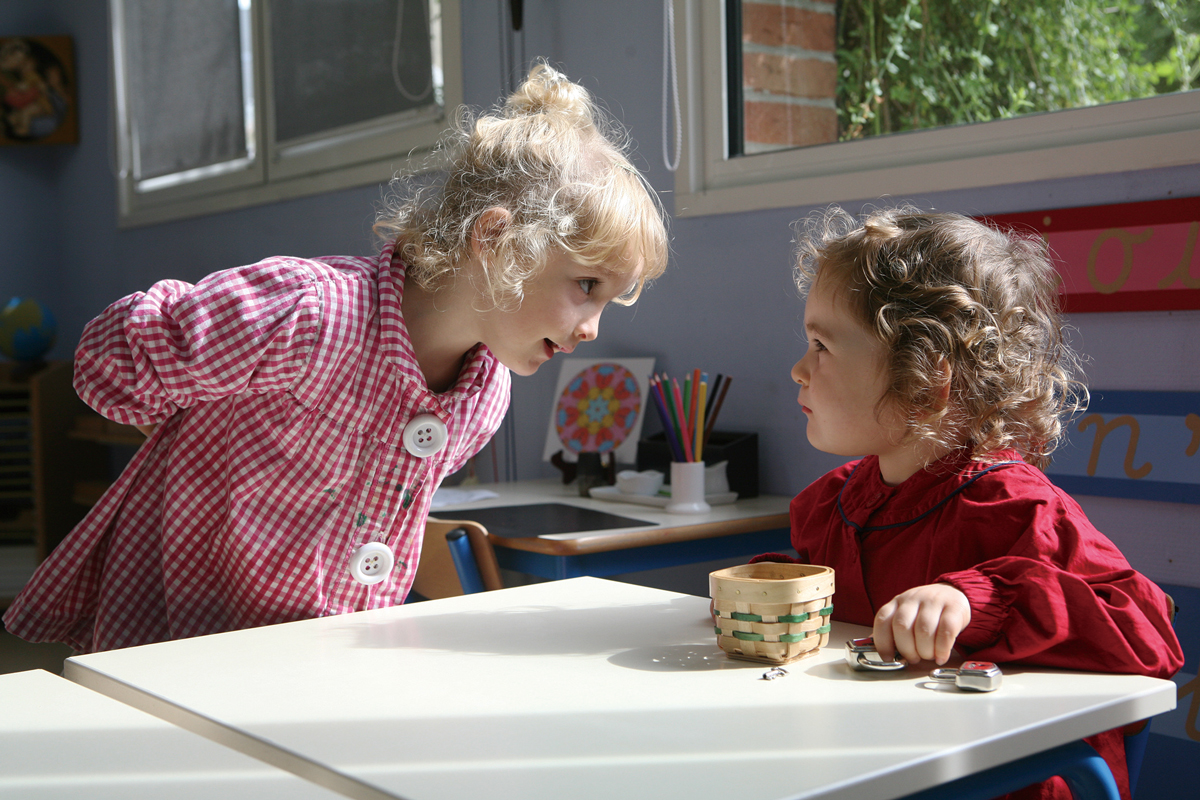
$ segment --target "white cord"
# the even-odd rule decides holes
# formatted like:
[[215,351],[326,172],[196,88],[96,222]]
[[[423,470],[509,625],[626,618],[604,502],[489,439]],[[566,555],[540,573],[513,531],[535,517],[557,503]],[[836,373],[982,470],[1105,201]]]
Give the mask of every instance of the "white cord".
[[[397,20],[393,47],[392,62],[392,76],[396,88],[403,97],[412,102],[418,102],[429,96],[433,90],[432,69],[430,72],[429,83],[421,94],[415,95],[409,92],[403,84],[399,72],[399,55],[405,4],[406,0],[397,0]],[[424,11],[426,0],[419,0],[419,4]]]
[[[682,138],[681,115],[678,87],[674,27],[673,0],[664,0],[664,33],[662,114],[663,130],[663,154],[665,167],[673,173],[677,170],[680,162],[682,149]],[[674,159],[670,156],[669,143],[668,98],[672,92],[674,97],[675,147]]]

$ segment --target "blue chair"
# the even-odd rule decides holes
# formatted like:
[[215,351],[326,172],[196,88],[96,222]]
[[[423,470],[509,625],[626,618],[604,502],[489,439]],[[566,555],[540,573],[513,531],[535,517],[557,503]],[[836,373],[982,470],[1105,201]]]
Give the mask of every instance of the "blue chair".
[[412,591],[426,599],[435,599],[503,588],[498,563],[485,527],[474,521],[444,520],[431,517],[427,519],[422,551]]
[[[1129,782],[1130,796],[1135,796],[1137,784],[1150,735],[1150,720],[1146,719],[1136,726],[1128,726],[1124,741]],[[1172,597],[1168,593],[1167,597],[1170,607],[1170,621],[1174,624],[1178,608]]]
[[1119,800],[1119,793],[1114,779],[1105,761],[1090,745],[1080,740],[980,772],[906,796],[903,800],[987,800],[1057,776],[1065,779],[1075,798],[1093,800]]
[[1141,770],[1150,733],[1150,719],[1139,722],[1140,727],[1131,732],[1125,734],[1124,743],[1131,798],[1135,795],[1138,778]]

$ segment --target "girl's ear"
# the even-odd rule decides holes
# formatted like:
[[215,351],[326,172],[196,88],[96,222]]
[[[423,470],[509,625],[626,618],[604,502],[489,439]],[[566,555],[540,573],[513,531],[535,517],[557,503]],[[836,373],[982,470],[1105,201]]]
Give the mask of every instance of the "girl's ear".
[[948,361],[944,356],[939,359],[937,367],[938,374],[936,378],[937,384],[935,391],[935,396],[939,402],[940,408],[944,409],[948,403],[949,399],[952,380],[952,371]]
[[478,217],[473,226],[470,243],[472,254],[476,259],[481,259],[484,255],[492,252],[509,224],[511,215],[507,209],[498,206],[487,209]]

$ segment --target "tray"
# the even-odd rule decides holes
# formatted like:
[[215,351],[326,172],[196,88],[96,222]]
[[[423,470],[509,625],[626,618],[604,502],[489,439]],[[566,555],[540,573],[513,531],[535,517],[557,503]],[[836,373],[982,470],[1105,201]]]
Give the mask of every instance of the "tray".
[[[590,496],[595,499],[617,502],[622,502],[664,508],[671,502],[671,496],[662,494],[650,495],[639,495],[624,493],[614,486],[592,487],[589,491]],[[737,492],[729,492],[705,495],[705,501],[711,506],[729,504],[734,502],[738,497]]]

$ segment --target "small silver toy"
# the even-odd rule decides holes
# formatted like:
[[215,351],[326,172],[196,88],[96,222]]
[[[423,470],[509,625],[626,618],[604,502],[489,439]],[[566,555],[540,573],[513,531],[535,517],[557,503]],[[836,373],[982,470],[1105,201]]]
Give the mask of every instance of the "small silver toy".
[[893,671],[905,668],[908,663],[902,658],[897,656],[894,661],[884,661],[876,650],[872,637],[847,640],[845,657],[848,664],[856,670],[869,671]]
[[968,661],[958,668],[940,668],[933,671],[930,676],[935,681],[952,683],[960,689],[968,691],[981,692],[989,692],[994,691],[1000,687],[1002,680],[1002,671],[992,662]]

